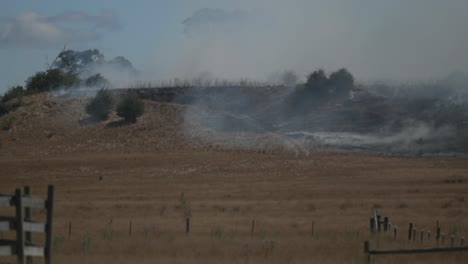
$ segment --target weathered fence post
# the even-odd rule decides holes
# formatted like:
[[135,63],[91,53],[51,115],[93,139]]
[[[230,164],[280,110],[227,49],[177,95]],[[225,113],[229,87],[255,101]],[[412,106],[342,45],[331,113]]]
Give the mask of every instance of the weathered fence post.
[[444,245],[445,241],[445,233],[443,233],[441,234],[442,238],[442,245]]
[[413,230],[413,241],[417,240],[416,239],[416,236],[417,230],[415,227]]
[[190,218],[186,218],[186,234],[188,235],[190,231]]
[[389,221],[388,217],[385,217],[384,220],[384,232],[387,232],[388,230],[389,225]]
[[378,211],[379,210],[375,209],[373,211],[374,227],[375,228],[373,228],[376,233],[379,229],[378,216],[377,217],[378,213]]
[[69,223],[68,234],[69,241],[71,239],[72,225],[71,220]]
[[316,222],[312,221],[311,232],[311,236],[314,236],[315,223]]
[[460,243],[462,247],[463,245],[464,247],[464,238],[462,235]]
[[[27,207],[23,210],[25,210],[25,220],[27,221],[31,221],[32,219],[31,212],[31,208]],[[26,197],[30,197],[31,193],[31,190],[29,186],[24,186],[24,196]],[[32,241],[31,236],[31,232],[26,232],[25,235],[26,242],[30,242]]]
[[413,228],[413,223],[410,223],[409,225],[408,236],[408,240],[410,241],[412,240]]
[[254,233],[255,221],[256,220],[252,219],[251,226],[251,237],[253,237]]
[[371,216],[370,221],[370,232],[373,233],[375,232],[374,225],[374,220]]
[[20,264],[24,264],[26,263],[25,252],[25,244],[24,221],[24,210],[22,197],[22,193],[21,189],[16,189],[15,193],[16,213],[16,229],[17,237],[16,248],[18,259],[18,263]]
[[371,260],[370,248],[370,244],[369,241],[365,241],[364,244],[364,252],[367,256],[367,263],[369,264]]
[[381,226],[382,222],[381,221],[381,215],[377,215],[378,230],[378,232],[381,232]]
[[396,241],[397,237],[397,226],[394,226],[394,238]]
[[424,239],[424,230],[421,230],[420,239],[421,243],[423,243]]
[[129,237],[131,237],[132,231],[132,220],[130,220],[129,227]]
[[53,227],[53,223],[54,201],[54,188],[53,184],[48,186],[48,191],[46,204],[47,210],[46,231],[46,238],[45,259],[45,264],[51,264],[52,243],[53,233],[52,234]]
[[[25,207],[25,221],[32,221],[31,208],[29,207]],[[26,232],[25,235],[25,243],[32,243],[32,236],[31,232]],[[29,186],[24,186],[24,196],[26,197],[30,197],[31,195],[31,190]],[[32,257],[28,256],[27,258],[26,256],[26,263],[28,264],[32,264],[33,262],[33,261]]]

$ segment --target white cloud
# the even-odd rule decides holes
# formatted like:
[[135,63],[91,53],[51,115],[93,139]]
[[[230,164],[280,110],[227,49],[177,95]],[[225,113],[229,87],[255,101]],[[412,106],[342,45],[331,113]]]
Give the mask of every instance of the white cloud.
[[0,26],[0,47],[38,47],[62,45],[69,43],[77,43],[92,41],[99,39],[105,32],[120,30],[122,27],[119,19],[112,11],[103,11],[98,15],[94,16],[81,12],[68,11],[56,16],[43,16],[35,12],[28,12],[22,13],[13,18],[4,19]]

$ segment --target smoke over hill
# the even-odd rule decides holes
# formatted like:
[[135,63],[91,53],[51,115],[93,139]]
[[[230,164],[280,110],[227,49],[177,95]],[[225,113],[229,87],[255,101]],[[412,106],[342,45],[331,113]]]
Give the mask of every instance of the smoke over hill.
[[318,94],[303,92],[317,87],[307,88],[307,83],[293,88],[282,86],[272,87],[238,86],[210,88],[194,95],[185,116],[185,131],[192,136],[200,138],[208,143],[215,140],[216,135],[226,135],[222,140],[216,139],[217,144],[233,148],[255,149],[259,146],[250,137],[254,135],[265,134],[274,135],[276,144],[283,142],[285,148],[300,152],[308,152],[318,148],[324,148],[390,153],[428,155],[455,153],[466,153],[468,149],[468,107],[464,83],[468,83],[468,77],[458,74],[434,83],[388,85],[378,84],[355,86],[350,93],[350,97],[339,97],[335,94],[327,96],[322,100],[317,99]]

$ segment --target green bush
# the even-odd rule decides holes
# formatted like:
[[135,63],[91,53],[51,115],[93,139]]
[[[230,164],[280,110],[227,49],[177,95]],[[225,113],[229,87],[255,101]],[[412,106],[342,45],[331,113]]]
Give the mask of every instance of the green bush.
[[126,122],[136,123],[138,117],[144,114],[144,104],[143,100],[136,94],[134,93],[130,93],[126,95],[125,95],[120,102],[117,107],[117,112],[118,116],[124,118]]
[[76,74],[64,72],[59,69],[51,69],[44,72],[39,72],[34,75],[27,80],[26,89],[29,94],[44,92],[52,91],[61,88],[69,88],[79,84],[80,80]]
[[100,89],[97,93],[95,97],[87,104],[86,109],[86,113],[96,120],[100,121],[105,120],[108,118],[112,110],[113,104],[113,100],[112,95],[109,90],[104,89]]
[[21,86],[17,86],[15,87],[11,87],[4,95],[1,100],[3,102],[7,102],[13,99],[17,99],[19,103],[20,102],[21,102],[23,95],[24,97],[25,92],[24,88]]

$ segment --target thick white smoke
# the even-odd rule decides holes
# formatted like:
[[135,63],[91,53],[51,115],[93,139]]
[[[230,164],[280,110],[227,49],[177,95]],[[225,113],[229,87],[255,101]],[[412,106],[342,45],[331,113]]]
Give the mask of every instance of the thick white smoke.
[[165,46],[160,45],[154,55],[154,65],[161,78],[193,78],[201,72],[209,72],[219,78],[230,79],[248,78],[258,80],[265,80],[270,73],[287,69],[295,70],[302,79],[308,73],[320,67],[330,70],[346,67],[360,80],[424,80],[440,78],[454,71],[468,71],[468,55],[465,51],[468,44],[468,18],[463,11],[468,9],[468,2],[461,0],[446,2],[434,0],[395,1],[371,0],[357,1],[331,0],[306,1],[302,0],[284,1],[238,1],[228,4],[220,2],[194,9],[192,14],[181,20],[180,33]]

